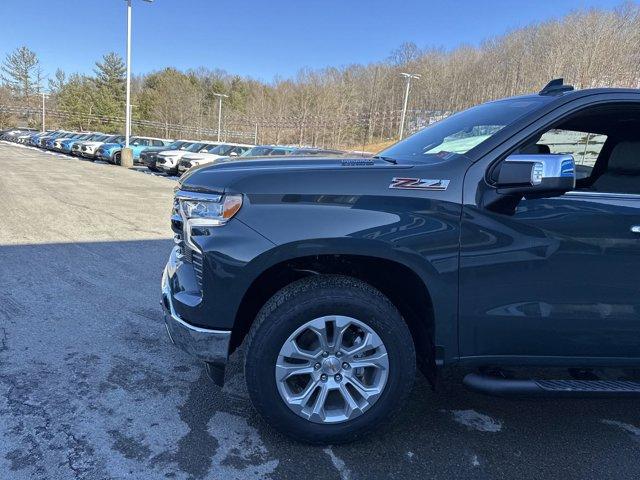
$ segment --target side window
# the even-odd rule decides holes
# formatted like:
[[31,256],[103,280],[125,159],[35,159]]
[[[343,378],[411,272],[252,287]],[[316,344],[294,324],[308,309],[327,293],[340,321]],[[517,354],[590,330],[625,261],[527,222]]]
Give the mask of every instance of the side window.
[[269,155],[276,155],[280,156],[282,155],[286,155],[286,154],[285,150],[277,149],[275,149],[271,151]]
[[162,141],[158,140],[152,140],[153,147],[154,146],[164,146],[164,143]]
[[586,179],[592,175],[593,169],[602,149],[607,137],[606,135],[558,128],[545,132],[537,143],[538,146],[542,146],[553,154],[569,154],[573,155],[576,165],[576,176],[578,180]]
[[576,165],[593,168],[607,138],[607,135],[561,129],[553,129],[543,134],[537,143],[540,145],[548,145],[551,154],[569,154],[573,155]]

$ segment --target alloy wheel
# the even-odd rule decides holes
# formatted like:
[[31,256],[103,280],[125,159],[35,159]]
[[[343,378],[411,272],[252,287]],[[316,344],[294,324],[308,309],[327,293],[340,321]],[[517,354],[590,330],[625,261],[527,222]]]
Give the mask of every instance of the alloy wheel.
[[385,387],[389,372],[389,361],[387,351],[380,337],[366,324],[354,318],[336,315],[330,315],[311,320],[294,331],[284,343],[280,350],[275,367],[275,378],[280,395],[288,407],[299,416],[315,423],[336,423],[348,421],[367,411],[380,397]]

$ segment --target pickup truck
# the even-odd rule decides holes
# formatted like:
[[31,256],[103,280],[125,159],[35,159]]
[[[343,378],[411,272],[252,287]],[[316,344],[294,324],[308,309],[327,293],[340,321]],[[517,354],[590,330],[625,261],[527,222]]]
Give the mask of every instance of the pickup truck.
[[640,369],[640,89],[591,89],[577,91],[557,78],[537,94],[492,101],[447,117],[370,158],[271,158],[207,165],[190,170],[178,183],[171,220],[176,242],[162,277],[162,302],[167,329],[174,344],[204,362],[210,377],[221,385],[228,356],[243,344],[246,384],[255,409],[274,427],[299,440],[314,443],[344,442],[363,436],[398,412],[411,390],[418,367],[434,386],[443,381],[442,368],[464,369],[464,384],[473,391],[508,397],[593,397],[640,396],[640,383],[629,376],[613,380],[599,373],[612,369]]

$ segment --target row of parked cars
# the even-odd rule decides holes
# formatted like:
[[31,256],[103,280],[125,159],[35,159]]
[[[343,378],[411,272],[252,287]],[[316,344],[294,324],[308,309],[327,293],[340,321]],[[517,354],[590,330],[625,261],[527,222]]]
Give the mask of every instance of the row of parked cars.
[[[191,140],[171,140],[159,138],[134,136],[130,138],[129,146],[133,153],[134,163],[144,165],[152,171],[165,173],[171,175],[180,175],[191,168],[199,165],[233,160],[248,157],[271,156],[342,155],[346,151],[273,145],[257,145],[223,142]],[[125,140],[124,135],[95,132],[73,132],[62,130],[40,132],[29,129],[0,130],[0,139],[77,156],[93,161],[97,160],[119,165]]]

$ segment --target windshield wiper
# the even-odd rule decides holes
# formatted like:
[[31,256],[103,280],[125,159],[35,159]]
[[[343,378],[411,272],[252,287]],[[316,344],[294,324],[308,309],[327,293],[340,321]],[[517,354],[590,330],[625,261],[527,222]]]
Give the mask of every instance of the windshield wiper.
[[392,164],[397,164],[397,160],[394,159],[390,157],[380,156],[377,155],[372,157],[374,159],[379,159],[383,160]]

